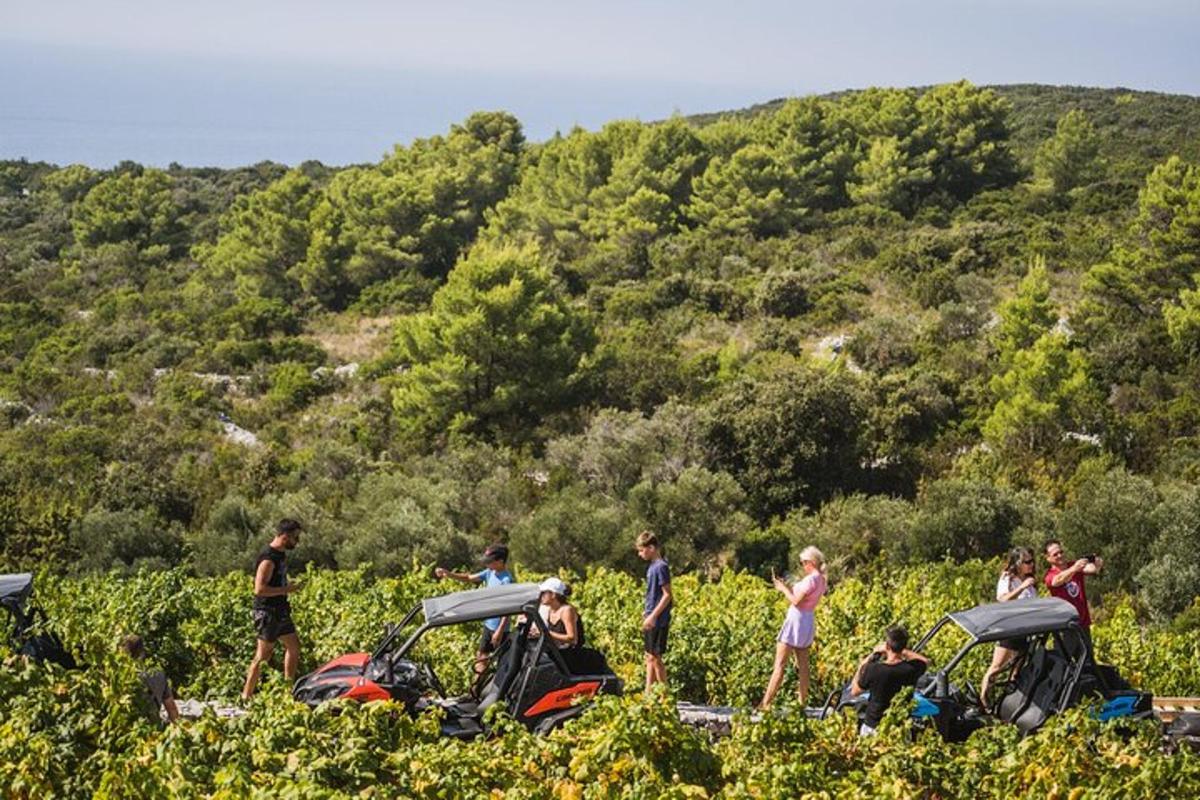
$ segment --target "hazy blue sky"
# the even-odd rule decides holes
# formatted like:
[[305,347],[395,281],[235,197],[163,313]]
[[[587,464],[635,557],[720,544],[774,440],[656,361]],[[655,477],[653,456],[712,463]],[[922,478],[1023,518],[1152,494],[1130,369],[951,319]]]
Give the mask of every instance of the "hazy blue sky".
[[1125,87],[1200,95],[1200,3],[1195,0],[931,0],[927,2],[844,0],[833,3],[713,0],[575,3],[466,0],[436,4],[361,0],[209,0],[205,2],[112,0],[0,0],[0,155],[106,166],[126,158],[152,164],[235,165],[270,159],[293,164],[311,157],[334,164],[377,160],[394,143],[440,132],[475,109],[505,109],[517,114],[534,140],[578,124],[593,128],[613,118],[658,119],[669,115],[736,108],[778,97],[873,85],[908,86],[967,78],[979,84],[1028,82]]

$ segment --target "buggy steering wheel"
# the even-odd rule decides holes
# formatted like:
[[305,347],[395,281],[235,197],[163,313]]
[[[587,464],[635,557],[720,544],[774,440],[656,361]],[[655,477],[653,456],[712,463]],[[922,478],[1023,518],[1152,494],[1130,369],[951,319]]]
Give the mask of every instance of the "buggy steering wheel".
[[436,674],[432,665],[428,663],[422,663],[421,668],[425,682],[442,697],[448,696],[444,688]]
[[981,698],[974,686],[969,680],[965,680],[962,684],[960,691],[963,700],[970,706],[980,706],[982,702]]

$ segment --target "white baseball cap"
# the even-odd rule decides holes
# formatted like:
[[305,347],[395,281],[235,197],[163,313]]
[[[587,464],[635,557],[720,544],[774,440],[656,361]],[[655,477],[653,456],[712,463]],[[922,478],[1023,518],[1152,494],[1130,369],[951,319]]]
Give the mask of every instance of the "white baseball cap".
[[542,582],[539,586],[539,591],[544,592],[549,591],[564,597],[569,593],[569,589],[563,581],[556,577],[549,577]]

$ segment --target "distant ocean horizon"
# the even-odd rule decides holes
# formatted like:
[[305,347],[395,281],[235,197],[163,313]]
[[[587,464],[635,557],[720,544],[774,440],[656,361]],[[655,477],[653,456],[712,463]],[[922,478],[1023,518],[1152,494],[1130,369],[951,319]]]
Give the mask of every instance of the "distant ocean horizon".
[[235,167],[268,160],[294,166],[310,159],[333,165],[376,162],[398,144],[441,133],[477,110],[506,110],[520,119],[529,140],[543,140],[578,125],[594,129],[616,118],[663,119],[674,113],[695,114],[743,107],[779,96],[780,92],[673,83],[590,80],[531,75],[516,76],[321,69],[305,67],[227,65],[183,59],[123,58],[0,44],[0,159],[25,159],[108,168],[126,159],[150,166]]

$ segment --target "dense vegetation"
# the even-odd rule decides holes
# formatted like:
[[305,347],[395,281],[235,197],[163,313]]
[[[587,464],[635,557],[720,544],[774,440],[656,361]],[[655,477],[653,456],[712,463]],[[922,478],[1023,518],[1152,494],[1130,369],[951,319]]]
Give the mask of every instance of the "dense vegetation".
[[[1200,756],[1163,754],[1153,721],[1122,728],[1095,723],[1083,712],[1061,719],[1030,740],[1019,741],[1011,725],[982,730],[965,745],[944,745],[933,731],[910,741],[898,707],[881,736],[859,741],[850,719],[809,723],[784,708],[779,719],[737,725],[731,738],[718,742],[680,724],[665,698],[629,697],[604,703],[545,739],[497,716],[503,737],[471,744],[440,741],[434,719],[412,720],[390,703],[311,711],[291,701],[277,671],[273,672],[243,719],[204,718],[163,731],[143,714],[139,683],[127,658],[113,654],[114,633],[142,631],[156,662],[177,678],[181,697],[235,696],[253,647],[244,575],[196,579],[176,570],[97,578],[44,580],[40,590],[49,610],[89,668],[81,674],[42,670],[9,658],[0,668],[0,785],[12,797],[259,797],[476,797],[503,791],[518,797],[788,797],[827,792],[829,796],[966,797],[1064,796],[1075,788],[1098,797],[1166,796],[1200,777]],[[783,613],[782,597],[760,578],[730,571],[714,582],[687,575],[674,581],[679,601],[667,663],[678,698],[745,705],[758,699],[770,673],[772,639]],[[879,570],[838,582],[819,610],[814,690],[820,695],[839,685],[885,625],[898,620],[919,631],[943,613],[987,598],[994,581],[995,563],[974,562]],[[310,571],[293,607],[306,646],[304,667],[369,644],[417,599],[440,589],[427,570],[413,569],[398,579],[371,579],[359,571]],[[1141,627],[1129,599],[1114,600],[1096,631],[1097,651],[1140,685],[1168,695],[1200,686],[1200,643],[1195,636]],[[609,654],[616,671],[636,685],[640,680],[639,582],[627,575],[599,568],[571,581],[591,639]],[[425,638],[420,656],[430,660],[451,691],[464,686],[476,631],[473,627],[439,630]],[[961,674],[977,681],[991,652],[986,646]],[[932,654],[943,664],[951,651],[945,647]]]

